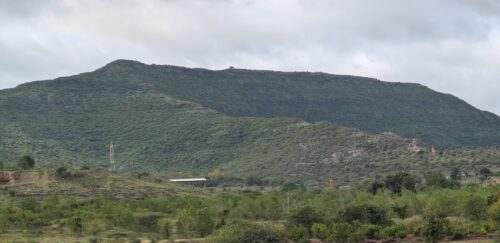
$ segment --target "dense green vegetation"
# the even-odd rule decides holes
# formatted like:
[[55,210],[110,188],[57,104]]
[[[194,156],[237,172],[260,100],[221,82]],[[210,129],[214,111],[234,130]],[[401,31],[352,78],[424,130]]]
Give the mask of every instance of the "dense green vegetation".
[[145,238],[154,239],[204,238],[209,242],[286,242],[290,240],[305,242],[312,238],[320,239],[326,242],[358,242],[365,239],[385,239],[420,238],[432,243],[445,238],[454,240],[475,236],[483,236],[500,230],[500,188],[496,186],[461,185],[458,180],[452,188],[441,183],[413,183],[412,174],[398,173],[382,178],[383,185],[375,190],[370,184],[348,189],[279,186],[267,191],[252,191],[245,189],[239,192],[228,192],[210,189],[205,193],[149,197],[134,199],[127,197],[101,196],[91,199],[80,199],[51,195],[40,198],[11,196],[7,193],[0,194],[0,236],[21,230],[31,237],[58,236],[91,236],[96,239],[131,239]]
[[173,66],[145,65],[139,62],[118,60],[95,72],[75,77],[84,80],[119,81],[121,85],[130,84],[138,84],[144,89],[154,89],[168,96],[197,103],[232,116],[281,117],[296,117],[310,122],[329,121],[342,126],[358,128],[364,131],[375,133],[391,131],[412,138],[417,138],[440,147],[475,146],[500,146],[500,117],[488,112],[480,111],[452,95],[439,93],[418,84],[382,82],[374,79],[360,77],[319,73],[261,71],[234,69],[215,71],[201,69],[191,69]]
[[[22,85],[18,88],[0,91],[0,160],[5,166],[13,167],[20,156],[29,155],[37,161],[36,167],[78,167],[109,168],[108,150],[110,142],[114,143],[118,171],[130,173],[148,172],[180,176],[247,177],[252,175],[264,180],[280,181],[288,179],[301,180],[308,184],[325,185],[332,176],[338,185],[357,184],[376,175],[381,176],[404,169],[421,177],[431,169],[448,174],[451,168],[456,167],[472,175],[482,167],[497,168],[500,160],[500,149],[476,149],[442,150],[439,146],[437,156],[431,156],[428,147],[415,140],[405,139],[391,133],[372,135],[355,129],[340,127],[327,122],[308,123],[296,118],[233,117],[176,97],[188,90],[198,93],[196,87],[202,83],[191,83],[189,89],[177,90],[190,83],[189,74],[193,72],[207,73],[207,82],[219,82],[211,78],[211,71],[159,66],[147,66],[131,62],[117,62],[95,72],[59,79]],[[164,86],[176,80],[179,85],[174,87]],[[215,100],[224,95],[213,94]],[[208,96],[213,91],[205,87]],[[238,103],[227,100],[227,104]]]

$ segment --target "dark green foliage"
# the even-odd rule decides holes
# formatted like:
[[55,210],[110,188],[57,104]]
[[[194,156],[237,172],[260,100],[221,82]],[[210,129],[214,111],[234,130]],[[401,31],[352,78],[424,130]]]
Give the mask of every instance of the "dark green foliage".
[[176,225],[178,234],[188,237],[195,237],[199,236],[204,237],[212,233],[214,229],[215,225],[214,213],[212,209],[207,207],[202,208],[192,207],[188,207],[179,212],[179,214]]
[[302,183],[294,181],[286,181],[282,186],[282,190],[285,192],[301,189],[305,188],[304,187],[304,185]]
[[332,225],[332,237],[335,241],[336,242],[348,242],[350,234],[351,235],[352,226],[350,224],[346,223],[337,223]]
[[385,186],[386,185],[382,182],[377,180],[371,183],[370,184],[368,191],[373,194],[376,194],[378,190],[383,189]]
[[372,205],[366,204],[360,205],[351,205],[347,206],[344,210],[340,212],[340,218],[349,223],[358,222],[375,225],[387,225],[391,223],[390,218],[389,220],[387,209],[379,206]]
[[264,181],[261,179],[255,176],[251,176],[247,178],[246,184],[249,186],[261,186],[265,185]]
[[479,174],[482,180],[484,180],[488,178],[492,173],[491,170],[485,167],[483,167],[479,170]]
[[385,180],[385,187],[392,191],[394,193],[401,193],[401,192],[403,188],[412,191],[416,191],[415,187],[416,183],[414,177],[408,173],[404,172],[399,172],[399,173],[392,175],[388,175]]
[[[500,201],[493,198],[498,192],[498,186],[483,187],[475,185],[465,185],[459,188],[424,187],[416,192],[405,190],[400,194],[384,193],[372,194],[360,189],[305,189],[283,192],[279,187],[272,191],[252,192],[199,192],[195,195],[173,195],[166,197],[145,197],[140,199],[105,196],[89,199],[72,199],[65,196],[48,196],[41,198],[10,198],[0,193],[0,231],[31,232],[42,230],[49,235],[64,234],[90,236],[94,238],[123,237],[136,240],[141,235],[145,235],[152,240],[207,237],[208,242],[285,242],[290,239],[299,242],[307,242],[312,238],[318,238],[328,242],[359,242],[365,239],[388,241],[394,241],[412,234],[426,238],[430,243],[444,237],[456,239],[470,235],[484,235],[494,233],[500,222]],[[288,201],[292,202],[288,210]]]
[[448,179],[442,174],[438,172],[435,172],[425,175],[425,182],[427,186],[436,186],[444,188],[456,188],[460,186],[460,183],[455,180],[449,179]]
[[68,171],[66,167],[60,167],[56,169],[56,175],[60,178],[66,178],[70,176],[70,173]]
[[311,229],[312,235],[315,238],[320,239],[324,241],[331,239],[332,239],[333,236],[330,229],[329,229],[328,225],[319,223],[314,223]]
[[[500,130],[490,131],[483,120],[488,120],[488,126],[495,126],[495,119],[466,105],[463,118],[459,110],[440,104],[449,102],[460,106],[460,102],[454,98],[437,94],[420,86],[386,83],[355,77],[301,73],[255,72],[237,70],[216,72],[165,66],[147,66],[136,62],[118,61],[94,72],[48,81],[25,84],[13,89],[0,91],[0,160],[12,167],[20,155],[28,153],[37,158],[37,167],[77,167],[86,166],[96,169],[109,169],[109,145],[112,140],[115,147],[118,172],[167,174],[170,178],[189,171],[191,176],[205,176],[221,168],[223,178],[255,178],[278,181],[291,180],[325,185],[330,177],[335,178],[336,185],[352,185],[360,182],[374,174],[385,175],[404,169],[413,173],[429,167],[430,162],[437,171],[449,171],[450,166],[458,166],[465,171],[474,171],[483,166],[497,167],[500,149],[453,150],[440,157],[429,158],[427,147],[418,142],[389,133],[374,135],[334,125],[328,122],[308,123],[299,118],[311,121],[333,121],[348,126],[360,127],[369,131],[375,128],[385,131],[399,131],[390,127],[402,125],[410,135],[420,130],[418,137],[427,137],[427,131],[439,131],[438,140],[450,140],[448,133],[454,133],[451,143],[475,143],[475,136],[484,137],[481,141],[485,143]],[[455,122],[474,131],[455,129]],[[447,117],[442,121],[432,121],[433,114],[439,114],[436,119]],[[388,102],[397,103],[398,109],[389,108]],[[406,98],[411,99],[410,108],[403,102]],[[426,95],[415,94],[415,86]],[[398,103],[387,97],[398,96]],[[417,106],[420,114],[413,116]],[[450,110],[457,114],[445,116]],[[466,140],[456,138],[468,135]],[[463,121],[466,117],[475,119]]]
[[30,169],[34,168],[35,162],[35,160],[29,156],[25,155],[20,158],[18,162],[18,167],[22,169]]
[[456,181],[460,180],[462,176],[461,173],[460,169],[455,167],[451,169],[450,177],[451,179]]
[[321,222],[321,218],[318,212],[315,211],[312,207],[308,206],[305,206],[298,208],[291,212],[290,218],[290,222],[297,225],[301,225],[305,227],[306,229],[310,230],[312,226],[315,222]]
[[445,231],[446,219],[440,217],[430,212],[430,213],[426,214],[424,218],[425,222],[422,231],[422,236],[425,238],[426,242],[435,243],[436,243],[442,238]]
[[246,221],[237,220],[231,222],[227,225],[221,228],[217,233],[210,241],[216,242],[225,243],[283,243],[288,242],[284,236],[283,232],[270,225],[262,224]]
[[308,229],[302,225],[295,225],[288,230],[288,237],[296,242],[305,243],[305,242],[309,242],[310,235]]
[[467,198],[464,203],[463,209],[464,215],[468,218],[472,220],[481,220],[486,212],[487,206],[487,202],[485,199],[478,195],[469,195],[471,196]]
[[494,114],[480,111],[454,96],[436,92],[419,84],[383,82],[369,78],[340,75],[331,75],[322,73],[257,71],[233,69],[214,71],[199,69],[193,69],[171,66],[145,65],[138,62],[118,60],[94,72],[74,77],[66,82],[80,82],[99,80],[110,82],[119,82],[122,86],[139,88],[143,90],[154,89],[176,98],[195,102],[233,116],[276,117],[296,117],[309,121],[330,121],[340,125],[359,128],[371,132],[393,131],[409,137],[416,137],[436,145],[457,146],[488,146],[500,144],[500,118]]

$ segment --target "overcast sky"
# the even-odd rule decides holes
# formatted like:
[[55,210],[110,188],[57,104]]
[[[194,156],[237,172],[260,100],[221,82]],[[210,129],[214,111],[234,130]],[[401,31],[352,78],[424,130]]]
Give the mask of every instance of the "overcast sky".
[[389,81],[421,83],[433,89],[460,97],[478,108],[500,114],[500,0],[363,0],[264,0],[260,1],[242,0],[56,0],[37,1],[0,0],[0,88],[8,88],[24,82],[58,77],[93,70],[116,59],[132,59],[147,63],[165,64],[222,69],[232,66],[239,68],[303,71],[321,71],[331,73],[367,76]]

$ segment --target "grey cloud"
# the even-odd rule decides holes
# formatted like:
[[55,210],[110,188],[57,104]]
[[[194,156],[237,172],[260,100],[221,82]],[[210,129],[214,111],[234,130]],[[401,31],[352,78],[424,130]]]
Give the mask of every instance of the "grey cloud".
[[67,0],[63,1],[0,1],[0,87],[9,87],[22,82],[72,74],[94,69],[118,58],[134,59],[148,63],[163,63],[220,69],[229,66],[259,69],[322,71],[375,77],[386,81],[418,82],[442,92],[451,93],[482,109],[500,113],[500,2],[495,0],[445,0],[441,1],[425,0],[420,1],[400,0],[363,1],[319,0],[219,0],[215,1],[181,0],[120,1],[116,0]]

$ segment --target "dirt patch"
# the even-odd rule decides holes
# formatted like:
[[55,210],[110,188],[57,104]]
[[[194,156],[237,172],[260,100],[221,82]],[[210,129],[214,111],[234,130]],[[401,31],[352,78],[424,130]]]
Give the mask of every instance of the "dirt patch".
[[34,171],[25,172],[18,170],[14,171],[4,171],[0,172],[0,186],[12,186],[26,184],[39,184],[41,183],[46,184],[53,179],[47,171],[39,172],[32,172]]

